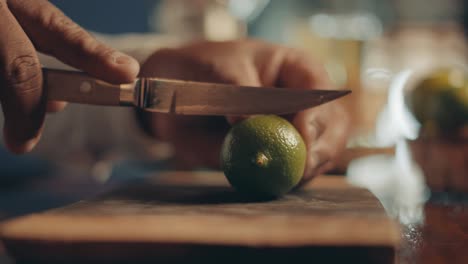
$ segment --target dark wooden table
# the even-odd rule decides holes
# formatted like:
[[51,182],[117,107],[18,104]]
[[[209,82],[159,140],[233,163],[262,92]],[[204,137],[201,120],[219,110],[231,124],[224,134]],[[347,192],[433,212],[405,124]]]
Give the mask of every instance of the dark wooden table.
[[[459,197],[456,199],[446,199],[446,197],[439,195],[430,200],[425,207],[425,224],[414,226],[402,226],[402,239],[401,246],[397,254],[397,261],[402,264],[425,263],[468,263],[468,199],[465,197]],[[37,184],[36,187],[29,187],[25,189],[19,186],[13,186],[9,188],[9,192],[17,192],[18,194],[35,191],[51,192],[51,190],[56,188],[57,184]],[[81,185],[76,182],[70,184],[64,183],[60,184],[62,193],[66,194],[68,189],[78,193],[80,188],[88,190],[83,192],[84,197],[90,194],[89,184],[85,184]],[[51,201],[50,206],[55,206],[70,202],[69,195],[62,195],[56,194]],[[0,264],[13,263],[6,255],[4,249],[0,246]],[[7,218],[10,211],[4,209],[1,213],[1,218]],[[57,179],[51,178],[44,181],[57,182]],[[39,210],[32,205],[30,209],[32,211]],[[73,199],[78,199],[80,195],[76,195]],[[43,206],[38,209],[44,209]],[[48,191],[48,186],[51,187]]]
[[468,200],[462,199],[458,199],[450,201],[441,201],[438,199],[432,199],[425,205],[425,223],[417,226],[402,226],[402,232],[403,238],[401,248],[399,251],[398,256],[400,263],[409,264],[418,263],[431,264],[454,263],[468,263]]

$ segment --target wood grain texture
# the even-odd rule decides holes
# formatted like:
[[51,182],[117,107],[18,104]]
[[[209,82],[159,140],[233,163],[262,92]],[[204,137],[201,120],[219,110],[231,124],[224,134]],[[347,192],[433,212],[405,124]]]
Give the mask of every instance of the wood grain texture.
[[124,251],[135,247],[141,250],[146,247],[161,248],[169,245],[173,248],[215,247],[272,249],[329,248],[356,248],[356,252],[368,248],[380,249],[390,257],[398,245],[400,236],[397,225],[387,217],[380,203],[366,190],[349,186],[342,177],[319,177],[304,189],[291,194],[281,199],[272,201],[253,201],[240,196],[229,187],[220,173],[191,173],[173,172],[162,174],[141,182],[136,182],[110,193],[94,199],[77,203],[70,206],[11,220],[0,225],[1,237],[9,251],[20,255],[26,252],[36,252],[35,256],[45,254],[51,249],[55,252],[67,252],[65,245],[88,248],[82,252],[95,251],[99,244],[103,249],[118,248]]
[[127,84],[117,85],[98,80],[81,72],[70,71],[50,69],[43,69],[44,79],[45,79],[44,83],[47,89],[47,99],[54,101],[63,101],[75,103],[111,106],[117,106],[121,105],[120,97],[121,91],[131,89],[133,89],[134,84]]

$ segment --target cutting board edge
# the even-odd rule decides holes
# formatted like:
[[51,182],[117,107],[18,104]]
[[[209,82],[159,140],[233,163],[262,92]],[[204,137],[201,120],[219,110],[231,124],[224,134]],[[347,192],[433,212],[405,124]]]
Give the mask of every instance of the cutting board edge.
[[[218,236],[211,234],[204,238],[197,230],[181,227],[178,232],[176,227],[167,225],[171,220],[172,216],[147,216],[147,221],[141,221],[139,225],[166,226],[163,230],[158,228],[152,229],[148,228],[145,232],[136,232],[130,228],[123,228],[116,233],[111,229],[102,228],[90,231],[89,227],[95,226],[97,222],[110,223],[110,226],[124,226],[130,219],[107,217],[88,217],[80,219],[74,229],[67,229],[67,225],[60,229],[61,223],[70,223],[70,216],[35,214],[14,219],[0,224],[0,240],[6,241],[10,240],[53,241],[69,242],[73,241],[90,242],[120,242],[136,243],[141,242],[156,243],[208,244],[241,245],[283,247],[288,246],[293,247],[298,246],[321,245],[383,245],[398,246],[401,242],[399,225],[391,219],[373,219],[379,223],[386,222],[386,228],[374,228],[364,235],[360,232],[354,232],[360,228],[353,229],[349,226],[335,225],[334,232],[326,234],[322,232],[310,232],[299,230],[295,228],[283,232],[297,234],[292,236],[295,239],[290,239],[284,242],[284,233],[278,233],[268,236],[268,230],[262,230],[253,237],[235,233],[223,233],[224,237],[229,237],[229,239],[222,239]],[[198,216],[195,220],[202,222],[214,219],[221,221],[211,223],[215,225],[222,225],[230,221],[222,217],[204,216]],[[315,217],[318,224],[327,219],[327,215]],[[356,223],[356,227],[363,225],[373,226],[373,221]],[[303,225],[304,221],[297,216],[295,224]],[[246,233],[255,234],[256,230],[247,230]],[[273,222],[277,221],[277,216],[272,216]],[[272,219],[265,218],[258,221],[267,221]],[[139,221],[144,217],[139,216]],[[337,240],[338,235],[342,240]],[[47,221],[47,225],[41,225]],[[304,220],[309,219],[304,216]]]

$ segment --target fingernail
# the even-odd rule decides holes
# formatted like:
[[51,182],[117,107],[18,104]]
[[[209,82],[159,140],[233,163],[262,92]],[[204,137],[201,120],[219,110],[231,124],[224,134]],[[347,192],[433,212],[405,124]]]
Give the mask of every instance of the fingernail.
[[129,56],[119,52],[116,52],[114,56],[113,57],[115,63],[120,65],[124,65],[129,64],[133,62],[133,59]]
[[24,143],[20,146],[22,154],[23,153],[27,153],[31,151],[32,151],[39,141],[39,137],[36,137],[36,138],[29,140]]
[[316,120],[313,120],[309,122],[308,131],[309,136],[310,134],[310,139],[313,140],[315,140],[320,137],[320,136],[322,132],[321,130],[322,130],[319,124]]
[[319,156],[311,150],[309,150],[309,154],[310,153],[307,161],[306,162],[305,170],[304,171],[304,175],[310,177],[314,172],[316,170],[319,163]]

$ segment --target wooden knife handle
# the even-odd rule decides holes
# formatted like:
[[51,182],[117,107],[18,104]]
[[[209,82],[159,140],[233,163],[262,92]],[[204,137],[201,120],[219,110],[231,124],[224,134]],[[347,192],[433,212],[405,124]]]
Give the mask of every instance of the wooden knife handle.
[[48,100],[57,101],[64,101],[74,103],[97,105],[118,106],[123,104],[121,98],[123,95],[127,96],[129,92],[131,93],[134,87],[134,84],[112,84],[96,79],[82,72],[78,72],[52,69],[43,69],[44,83],[44,87],[47,93]]

